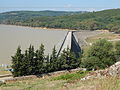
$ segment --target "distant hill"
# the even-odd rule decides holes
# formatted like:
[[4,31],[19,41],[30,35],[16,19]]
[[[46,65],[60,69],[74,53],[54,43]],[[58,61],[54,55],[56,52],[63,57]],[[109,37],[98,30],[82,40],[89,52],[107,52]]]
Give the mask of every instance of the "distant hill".
[[7,20],[15,20],[20,21],[28,19],[35,17],[46,16],[61,16],[68,15],[72,15],[80,13],[84,13],[85,11],[74,12],[60,11],[51,11],[47,10],[45,11],[14,11],[2,13],[0,13],[0,21],[6,23]]
[[54,11],[46,10],[44,11],[12,11],[8,12],[0,13],[0,15],[5,15],[3,16],[7,15],[5,16],[9,15],[10,17],[12,15],[17,16],[15,15],[23,16],[27,15],[28,16],[59,16],[68,15],[72,14],[70,15],[81,13],[87,12],[85,11],[75,11],[77,12],[73,11]]
[[103,29],[107,29],[111,31],[120,32],[120,9],[108,9],[110,10],[106,10],[95,12],[71,12],[49,11],[35,12],[37,11],[19,11],[13,12],[1,13],[0,16],[0,23],[7,24],[13,24],[26,26],[39,27],[56,28],[68,29],[85,30],[92,30]]

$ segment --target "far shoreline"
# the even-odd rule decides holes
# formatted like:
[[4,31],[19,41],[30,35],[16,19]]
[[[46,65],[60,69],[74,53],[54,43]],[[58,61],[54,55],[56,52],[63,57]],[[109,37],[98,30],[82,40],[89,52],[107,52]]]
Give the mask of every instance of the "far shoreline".
[[23,27],[30,28],[38,30],[46,30],[50,31],[48,30],[53,31],[51,30],[56,31],[98,31],[105,32],[109,32],[109,30],[103,30],[105,29],[97,30],[78,30],[66,29],[56,28],[52,28],[42,27],[38,27],[26,26],[18,25],[6,24],[0,24],[1,25],[16,26],[21,27]]
[[40,30],[38,29],[45,30],[53,30],[57,31],[57,30],[70,31],[76,31],[78,30],[66,29],[56,28],[52,28],[42,27],[38,27],[26,26],[18,25],[6,24],[0,24],[1,25],[6,25],[13,26],[26,27],[36,29]]

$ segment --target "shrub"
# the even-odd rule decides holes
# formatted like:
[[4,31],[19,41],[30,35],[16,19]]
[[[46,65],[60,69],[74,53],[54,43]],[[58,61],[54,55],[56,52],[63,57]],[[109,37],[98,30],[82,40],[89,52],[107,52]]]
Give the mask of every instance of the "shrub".
[[115,63],[116,59],[115,61],[115,56],[113,51],[113,47],[112,43],[111,43],[104,39],[100,39],[100,40],[93,44],[88,51],[88,55],[82,59],[82,65],[88,69],[90,70],[95,69],[102,69],[107,67]]

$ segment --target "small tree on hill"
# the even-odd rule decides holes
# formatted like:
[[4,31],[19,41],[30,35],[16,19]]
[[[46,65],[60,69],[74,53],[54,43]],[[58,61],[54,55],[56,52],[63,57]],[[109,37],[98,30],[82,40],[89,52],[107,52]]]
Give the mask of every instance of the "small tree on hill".
[[45,59],[46,60],[44,68],[44,72],[47,73],[51,71],[51,66],[50,61],[49,54],[48,54]]
[[57,52],[55,48],[55,45],[52,51],[52,53],[50,59],[51,71],[55,71],[58,70],[58,66],[57,59],[58,61],[57,56]]
[[24,75],[29,75],[30,74],[29,69],[29,63],[28,54],[28,50],[26,50],[24,55],[22,65],[21,66],[23,75],[26,76]]
[[17,49],[17,51],[15,55],[13,56],[12,57],[12,66],[13,70],[12,73],[14,77],[18,76],[22,76],[23,75],[21,71],[22,71],[22,67],[21,69],[22,64],[23,60],[22,62],[23,58],[23,54],[21,54],[21,50],[20,45]]
[[35,74],[34,69],[35,71],[34,67],[35,69],[34,65],[35,66],[34,56],[35,56],[34,50],[34,46],[30,45],[28,49],[28,56],[27,54],[28,62],[28,69],[29,75],[34,75]]
[[34,67],[36,67],[35,71],[36,69],[36,74],[40,74],[44,72],[44,58],[45,60],[44,53],[44,49],[45,51],[44,46],[42,43],[40,47],[36,52],[36,56],[35,54],[36,58],[36,66]]

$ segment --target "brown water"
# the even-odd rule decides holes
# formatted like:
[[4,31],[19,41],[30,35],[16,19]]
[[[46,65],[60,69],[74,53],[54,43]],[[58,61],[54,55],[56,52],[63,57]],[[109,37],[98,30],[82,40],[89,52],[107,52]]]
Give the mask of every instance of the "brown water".
[[44,43],[45,49],[45,54],[51,53],[52,49],[54,46],[55,45],[59,46],[67,33],[67,31],[59,30],[49,30],[35,29],[27,27],[16,26],[8,25],[0,25],[0,64],[10,64],[11,60],[11,56],[15,54],[17,47],[20,45],[23,51],[27,49],[28,48],[30,44],[35,46],[35,49],[38,49],[42,42],[43,45]]

